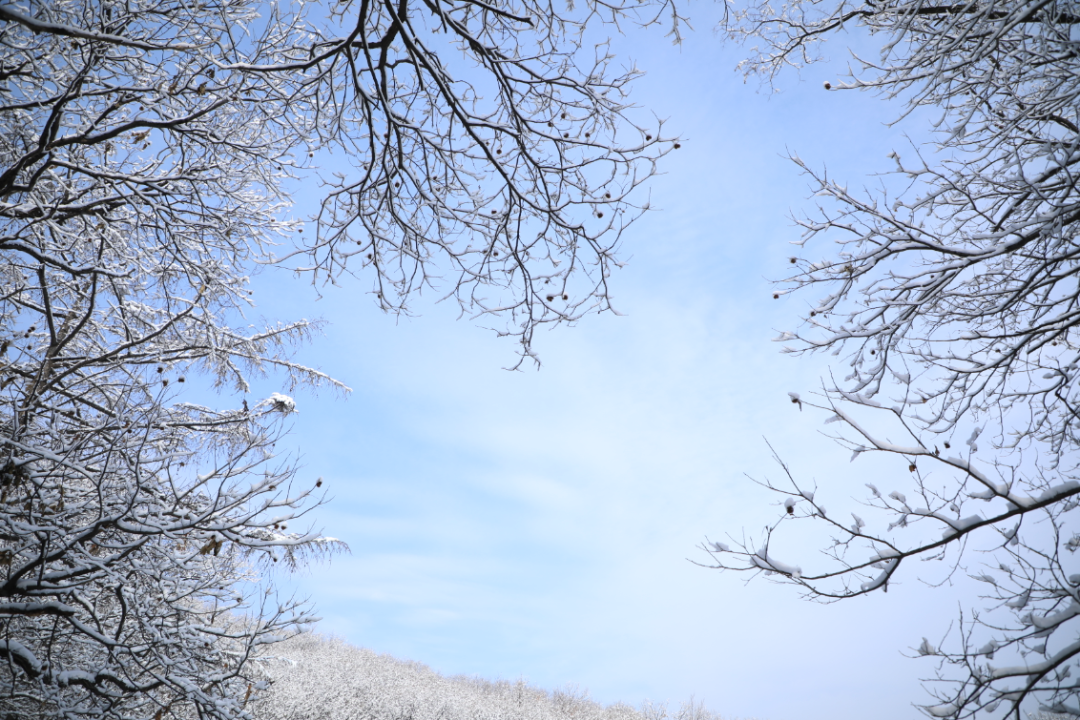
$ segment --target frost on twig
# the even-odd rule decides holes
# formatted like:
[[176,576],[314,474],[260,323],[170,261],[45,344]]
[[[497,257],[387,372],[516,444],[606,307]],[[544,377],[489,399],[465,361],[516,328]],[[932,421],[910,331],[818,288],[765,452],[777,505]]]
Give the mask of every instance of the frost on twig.
[[[907,486],[884,493],[873,483],[866,483],[865,511],[851,512],[849,524],[827,515],[820,504],[821,491],[802,488],[788,466],[777,458],[786,482],[760,481],[762,486],[780,495],[782,510],[755,548],[748,543],[703,545],[715,562],[709,566],[732,571],[762,570],[774,580],[796,584],[805,596],[827,602],[887,590],[906,560],[953,557],[951,574],[960,568],[960,559],[969,540],[994,543],[998,557],[968,575],[983,585],[986,607],[961,624],[959,647],[935,646],[924,640],[916,655],[932,656],[942,663],[939,687],[956,687],[948,697],[969,698],[930,705],[934,713],[985,710],[993,701],[1015,709],[1029,695],[1067,696],[1071,691],[1070,668],[1080,651],[1071,640],[1080,630],[1080,574],[1069,571],[1069,558],[1080,546],[1077,534],[1065,531],[1080,492],[1080,484],[1034,470],[1001,464],[987,468],[967,459],[947,457],[922,442],[917,431],[889,408],[871,407],[867,410],[884,416],[909,438],[904,443],[884,439],[867,428],[881,424],[856,420],[850,410],[826,399],[825,404],[804,400],[805,406],[838,416],[844,423],[836,440],[863,453],[896,459],[897,476]],[[833,543],[824,553],[831,562],[807,568],[776,560],[769,549],[770,544],[790,540],[794,522],[815,522],[832,532]],[[1050,661],[983,669],[968,676],[949,672],[949,668],[968,668],[972,663],[1033,654],[1054,658]],[[1029,684],[1023,698],[1014,694],[1017,680]],[[1052,538],[1048,543],[1040,526],[1051,528]],[[975,692],[983,694],[984,702],[969,699]],[[978,512],[967,509],[974,502]]]
[[[557,11],[533,0],[428,4],[400,2],[264,3],[247,0],[200,3],[15,0],[0,9],[0,467],[0,717],[245,718],[255,650],[289,635],[311,618],[303,604],[274,598],[269,568],[296,566],[342,545],[301,524],[323,492],[276,450],[285,416],[295,416],[294,387],[349,389],[322,371],[294,362],[292,349],[319,331],[318,321],[253,323],[250,274],[263,265],[287,266],[324,285],[351,273],[365,278],[377,306],[399,313],[421,290],[448,297],[464,312],[519,340],[522,359],[532,357],[533,330],[611,308],[608,287],[620,234],[642,211],[634,191],[654,172],[656,159],[678,147],[655,120],[633,123],[626,93],[638,71],[618,69],[604,48],[583,45],[585,26],[635,15],[648,23],[648,6],[590,2]],[[271,373],[282,390],[252,406],[241,396],[221,408],[190,401],[190,380],[201,377],[223,393],[248,394],[252,381]],[[302,178],[322,188],[322,202],[309,219],[291,218],[289,188]],[[460,75],[462,52],[477,71]]]
[[[272,567],[294,568],[343,546],[307,525],[303,516],[322,501],[322,478],[311,482],[277,449],[286,417],[297,417],[294,388],[349,390],[320,369],[294,362],[294,348],[318,333],[319,321],[253,322],[252,272],[269,265],[293,269],[322,287],[356,274],[370,289],[372,302],[390,312],[408,312],[410,299],[423,292],[450,299],[466,314],[519,341],[520,361],[533,357],[533,331],[611,308],[609,289],[620,233],[644,211],[635,190],[655,172],[657,159],[679,147],[654,118],[636,123],[626,93],[639,71],[619,68],[604,47],[584,43],[595,23],[681,18],[669,4],[593,2],[558,8],[532,0],[421,2],[390,0],[321,3],[16,0],[0,7],[0,481],[0,717],[240,719],[260,677],[249,659],[311,620],[309,607],[274,596]],[[311,217],[293,218],[289,190],[302,180],[322,192]],[[253,379],[270,375],[282,385],[269,398],[248,405]],[[194,378],[236,398],[192,401]]]
[[[878,43],[878,53],[853,53],[847,77],[825,81],[825,103],[840,91],[871,90],[892,101],[897,123],[932,114],[931,141],[902,150],[882,148],[891,168],[871,190],[857,191],[792,152],[791,159],[810,179],[814,200],[810,213],[794,218],[803,231],[773,295],[803,294],[807,312],[778,338],[794,355],[824,351],[836,358],[819,402],[799,399],[800,408],[818,407],[839,432],[832,436],[864,465],[867,454],[895,458],[895,473],[868,483],[866,522],[845,526],[822,511],[778,520],[770,532],[789,531],[792,521],[817,523],[833,532],[832,567],[805,571],[797,584],[813,598],[837,599],[888,587],[888,576],[867,574],[866,557],[880,557],[883,546],[898,553],[885,569],[913,566],[905,558],[950,558],[956,571],[970,540],[986,546],[985,571],[964,567],[982,586],[958,634],[931,653],[940,669],[924,712],[932,717],[981,718],[995,711],[1020,720],[1023,707],[1041,704],[1045,709],[1080,715],[1080,687],[1070,674],[1080,658],[1080,625],[1067,614],[1078,596],[1069,557],[1080,545],[1070,528],[1080,492],[1080,337],[1077,237],[1080,233],[1080,55],[1076,50],[1080,16],[1074,3],[1004,0],[975,3],[751,1],[730,6],[722,30],[753,47],[740,69],[772,83],[782,70],[819,61],[819,43],[850,32]],[[1023,658],[1003,674],[986,661]]]

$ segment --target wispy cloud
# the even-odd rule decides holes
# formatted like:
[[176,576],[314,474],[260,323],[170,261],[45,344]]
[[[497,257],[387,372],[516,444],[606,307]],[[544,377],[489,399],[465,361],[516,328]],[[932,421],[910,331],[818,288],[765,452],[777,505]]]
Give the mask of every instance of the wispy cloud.
[[[791,359],[769,341],[779,329],[793,328],[809,298],[772,299],[767,277],[781,276],[794,234],[785,214],[802,202],[802,182],[780,156],[786,146],[835,166],[865,169],[868,147],[883,158],[896,131],[879,124],[889,115],[871,100],[828,110],[818,84],[770,99],[717,72],[733,65],[737,54],[720,55],[715,37],[704,31],[673,52],[658,38],[636,58],[652,71],[637,101],[662,108],[688,139],[655,185],[652,201],[665,211],[646,216],[626,237],[624,251],[632,263],[612,280],[622,317],[598,317],[538,338],[544,368],[513,373],[499,369],[512,361],[512,348],[439,307],[422,307],[423,316],[394,323],[350,290],[328,291],[319,306],[331,325],[307,357],[356,388],[351,400],[302,396],[295,437],[310,471],[324,476],[334,501],[316,514],[320,526],[351,544],[353,553],[295,579],[325,617],[322,629],[374,649],[423,662],[443,672],[528,679],[547,688],[575,682],[603,702],[700,699],[720,714],[794,720],[861,718],[870,702],[881,720],[916,717],[910,702],[921,699],[917,678],[932,669],[898,654],[925,634],[945,631],[954,606],[941,595],[920,593],[914,580],[884,596],[828,607],[803,603],[791,589],[707,571],[687,561],[708,559],[694,546],[726,532],[755,534],[781,510],[743,474],[774,474],[765,435],[806,480],[826,476],[837,507],[862,487],[863,473],[887,471],[872,465],[848,466],[847,456],[818,434],[822,418],[791,405],[787,391],[812,392],[832,358]],[[285,314],[297,301],[278,292],[267,311]],[[811,565],[818,545],[782,549]]]

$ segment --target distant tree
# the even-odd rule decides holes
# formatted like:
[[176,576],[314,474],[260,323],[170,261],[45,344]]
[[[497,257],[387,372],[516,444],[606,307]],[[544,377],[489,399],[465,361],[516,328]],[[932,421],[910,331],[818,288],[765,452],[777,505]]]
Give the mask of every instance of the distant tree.
[[272,653],[261,657],[259,665],[273,682],[267,690],[253,694],[254,716],[268,720],[470,720],[474,718],[514,718],[520,720],[722,720],[693,699],[674,710],[646,701],[638,711],[623,702],[605,706],[589,698],[588,693],[573,687],[548,692],[524,682],[441,675],[420,663],[405,661],[351,645],[341,640],[305,632],[273,647]]
[[[855,57],[850,75],[825,90],[873,90],[905,104],[904,117],[923,107],[935,111],[933,156],[918,147],[889,154],[897,168],[877,192],[856,193],[794,157],[824,198],[815,215],[796,220],[806,232],[796,246],[828,241],[823,259],[792,256],[793,272],[775,293],[815,291],[802,327],[779,337],[795,354],[828,350],[845,361],[844,378],[829,380],[817,400],[792,397],[794,404],[819,408],[847,429],[837,438],[857,456],[872,452],[896,457],[898,475],[869,488],[867,519],[826,516],[822,495],[789,474],[783,484],[766,483],[784,496],[783,511],[758,544],[707,543],[718,567],[770,574],[825,602],[886,590],[908,560],[944,557],[986,586],[945,646],[923,640],[915,652],[939,659],[934,703],[923,708],[932,717],[983,717],[995,712],[1019,719],[1023,702],[1036,700],[1048,711],[1080,716],[1080,683],[1073,674],[1080,654],[1080,577],[1077,573],[1080,421],[1080,132],[1080,8],[1076,3],[994,0],[927,3],[917,0],[816,3],[734,3],[723,25],[730,37],[756,43],[763,49],[742,66],[770,82],[781,69],[817,61],[818,43],[845,31],[881,48],[878,58]],[[825,553],[834,563],[802,571],[769,555],[770,541],[795,521],[828,526],[835,540]],[[982,568],[961,565],[968,542],[992,550]]]
[[[82,0],[19,0],[0,7],[0,718],[238,718],[259,680],[250,660],[262,645],[286,637],[309,618],[303,605],[275,600],[266,567],[297,563],[335,546],[334,540],[290,527],[319,500],[321,481],[300,481],[295,465],[274,450],[296,405],[285,394],[222,411],[196,402],[188,381],[205,375],[225,389],[247,393],[251,376],[278,370],[292,386],[345,386],[291,359],[290,348],[317,328],[308,320],[254,327],[245,316],[253,306],[248,276],[261,265],[283,264],[326,283],[348,272],[368,272],[381,307],[405,311],[407,298],[426,287],[452,297],[472,315],[502,317],[528,358],[536,324],[562,322],[608,306],[607,285],[619,233],[639,211],[627,197],[671,144],[625,120],[625,90],[635,72],[610,73],[606,51],[580,52],[588,21],[616,21],[642,7],[591,1],[566,14],[536,2],[339,2],[326,6],[229,0],[203,2]],[[288,219],[290,184],[332,153],[335,165],[312,225]]]

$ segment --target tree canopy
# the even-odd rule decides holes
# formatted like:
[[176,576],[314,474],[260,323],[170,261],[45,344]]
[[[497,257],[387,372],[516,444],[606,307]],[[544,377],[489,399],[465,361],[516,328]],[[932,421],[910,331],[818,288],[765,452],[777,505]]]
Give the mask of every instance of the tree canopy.
[[[311,618],[303,604],[277,599],[268,567],[303,562],[340,544],[312,530],[295,527],[321,499],[323,480],[307,478],[276,445],[296,407],[285,393],[247,403],[251,377],[276,372],[286,392],[297,385],[348,389],[325,373],[292,361],[292,348],[319,328],[306,319],[252,326],[251,274],[267,264],[291,267],[322,284],[352,273],[367,278],[376,303],[391,311],[408,311],[408,298],[425,289],[456,300],[464,311],[519,339],[522,359],[531,357],[533,329],[608,308],[607,285],[620,233],[640,211],[631,195],[671,145],[658,124],[639,128],[627,118],[626,86],[637,72],[614,72],[603,46],[586,47],[583,33],[595,23],[654,19],[648,6],[590,1],[565,12],[541,2],[346,2],[300,5],[234,0],[202,2],[22,1],[0,6],[0,545],[0,717],[239,718],[261,681],[249,662],[262,645],[277,641]],[[304,176],[322,180],[323,201],[308,223],[290,216],[290,184]],[[223,410],[189,388],[202,377],[235,396]],[[333,152],[350,171],[321,177],[314,163]]]
[[[930,717],[981,717],[995,711],[1019,719],[1022,704],[1035,700],[1046,710],[1080,716],[1080,688],[1071,675],[1079,653],[1080,577],[1072,571],[1080,537],[1073,527],[1080,494],[1077,449],[1080,352],[1077,279],[1080,220],[1080,19],[1075,4],[1008,0],[932,3],[915,0],[826,4],[796,1],[781,5],[765,2],[732,5],[724,26],[731,37],[761,44],[742,69],[771,82],[782,69],[819,60],[819,43],[847,31],[881,50],[875,58],[853,54],[850,76],[824,85],[826,91],[871,90],[903,105],[902,118],[933,109],[935,142],[892,151],[895,169],[878,191],[857,192],[794,156],[821,199],[813,213],[795,219],[804,232],[775,296],[794,291],[807,299],[801,326],[776,338],[795,354],[829,351],[845,364],[812,400],[792,394],[792,403],[819,408],[844,429],[835,437],[858,457],[868,452],[896,456],[897,475],[868,485],[866,520],[827,516],[820,491],[785,470],[785,480],[765,483],[783,496],[781,516],[756,544],[707,543],[718,567],[759,572],[796,584],[811,597],[828,602],[885,590],[913,560],[941,557],[987,588],[943,644],[923,640],[914,653],[939,659],[933,702],[922,707]],[[771,557],[770,541],[794,522],[814,522],[828,527],[834,543],[823,552],[832,562],[807,570]],[[977,569],[964,554],[969,542],[990,553]]]

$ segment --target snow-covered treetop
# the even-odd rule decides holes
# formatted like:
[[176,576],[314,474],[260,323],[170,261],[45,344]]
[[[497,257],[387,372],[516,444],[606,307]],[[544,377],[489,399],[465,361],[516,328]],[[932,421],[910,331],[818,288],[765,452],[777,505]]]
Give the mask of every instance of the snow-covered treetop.
[[524,681],[489,681],[474,677],[445,677],[419,663],[402,660],[350,645],[340,639],[305,633],[268,649],[258,660],[270,681],[267,690],[256,695],[253,708],[256,716],[270,720],[474,720],[481,718],[487,720],[722,720],[698,703],[689,702],[670,712],[665,706],[647,703],[638,709],[622,703],[605,706],[590,699],[586,693],[572,689],[550,692],[529,685]]

